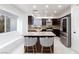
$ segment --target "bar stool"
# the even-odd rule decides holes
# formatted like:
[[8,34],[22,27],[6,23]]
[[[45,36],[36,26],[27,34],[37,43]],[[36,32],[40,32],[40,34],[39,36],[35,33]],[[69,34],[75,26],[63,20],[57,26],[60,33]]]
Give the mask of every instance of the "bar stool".
[[50,47],[50,51],[52,54],[52,46],[54,42],[53,38],[51,37],[41,37],[40,39],[40,43],[42,47],[41,50],[41,54],[43,51],[43,47]]
[[37,38],[35,37],[25,37],[24,43],[25,41],[24,46],[27,47],[27,53],[28,51],[28,47],[32,47],[33,51],[34,54],[34,47],[35,45],[35,49],[37,53],[36,42],[37,44]]

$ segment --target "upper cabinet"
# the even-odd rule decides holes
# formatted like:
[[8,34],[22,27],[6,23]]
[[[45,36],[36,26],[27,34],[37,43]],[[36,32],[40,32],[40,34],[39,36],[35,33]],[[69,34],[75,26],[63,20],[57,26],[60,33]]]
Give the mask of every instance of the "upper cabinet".
[[42,19],[42,25],[46,25],[46,20],[48,19]]
[[56,18],[57,19],[52,19],[52,25],[60,25],[60,19]]
[[33,16],[28,16],[28,25],[33,25]]

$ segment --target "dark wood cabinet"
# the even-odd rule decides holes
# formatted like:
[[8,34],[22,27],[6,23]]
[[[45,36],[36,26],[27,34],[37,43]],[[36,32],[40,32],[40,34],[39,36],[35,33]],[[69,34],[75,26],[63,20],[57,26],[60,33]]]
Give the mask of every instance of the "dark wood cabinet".
[[42,25],[46,25],[46,20],[48,19],[42,19]]
[[52,25],[60,25],[60,19],[52,19]]
[[60,37],[60,30],[58,29],[53,29],[53,33],[57,34],[55,35],[58,36]]
[[32,25],[33,23],[33,16],[28,16],[28,25]]
[[[60,36],[60,28],[59,30],[60,26],[60,19],[59,18],[56,18],[52,19],[53,31],[54,34],[55,32],[56,36]],[[55,28],[54,29],[54,27],[55,27]]]

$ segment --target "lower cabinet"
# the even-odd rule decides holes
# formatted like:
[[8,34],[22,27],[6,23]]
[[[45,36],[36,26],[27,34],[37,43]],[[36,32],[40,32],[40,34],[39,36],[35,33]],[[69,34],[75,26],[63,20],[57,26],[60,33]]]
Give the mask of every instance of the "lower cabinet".
[[60,30],[58,29],[53,29],[53,31],[56,35],[57,36],[61,37],[60,36]]

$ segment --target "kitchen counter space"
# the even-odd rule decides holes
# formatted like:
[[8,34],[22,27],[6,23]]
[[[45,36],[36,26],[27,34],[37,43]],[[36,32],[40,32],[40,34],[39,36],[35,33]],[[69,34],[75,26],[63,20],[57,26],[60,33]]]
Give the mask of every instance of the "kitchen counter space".
[[54,33],[50,32],[27,32],[22,35],[24,36],[52,36],[50,37],[55,36],[56,36]]
[[[37,37],[37,41],[36,45],[37,49],[37,53],[40,53],[41,51],[40,38],[41,37],[52,37],[53,40],[56,35],[54,33],[50,32],[27,32],[23,34],[24,38],[29,37]],[[52,46],[52,52],[54,52],[54,43]],[[26,51],[26,49],[24,50]],[[26,47],[26,46],[25,45],[25,47]],[[25,52],[25,53],[26,53],[27,52]]]
[[28,32],[37,32],[43,30],[41,29],[29,29]]

